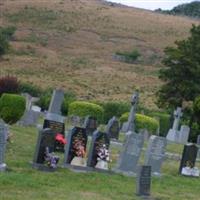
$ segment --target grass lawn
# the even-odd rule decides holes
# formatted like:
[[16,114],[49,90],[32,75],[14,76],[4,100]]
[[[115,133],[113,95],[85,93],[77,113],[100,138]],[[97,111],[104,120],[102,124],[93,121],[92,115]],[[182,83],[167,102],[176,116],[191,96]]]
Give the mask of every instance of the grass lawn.
[[[17,126],[11,126],[11,133],[13,134],[12,143],[8,143],[6,155],[6,163],[8,166],[8,170],[4,173],[0,173],[0,200],[18,200],[25,199],[29,200],[33,199],[42,200],[49,199],[54,200],[75,200],[79,199],[84,200],[136,200],[140,198],[135,195],[135,178],[122,176],[123,175],[111,175],[99,173],[75,173],[60,167],[57,171],[53,173],[41,172],[31,168],[30,161],[32,161],[37,137],[37,130],[34,128],[25,128]],[[152,178],[152,186],[151,191],[152,195],[151,199],[158,200],[185,200],[192,199],[196,200],[200,199],[200,180],[197,178],[190,178],[177,175],[179,164],[179,162],[170,160],[166,160],[163,165],[163,176],[160,178]],[[112,147],[113,157],[113,162],[115,162],[119,149]],[[63,155],[61,155],[60,165],[61,167],[63,161]],[[172,152],[174,152],[174,146],[172,146]]]

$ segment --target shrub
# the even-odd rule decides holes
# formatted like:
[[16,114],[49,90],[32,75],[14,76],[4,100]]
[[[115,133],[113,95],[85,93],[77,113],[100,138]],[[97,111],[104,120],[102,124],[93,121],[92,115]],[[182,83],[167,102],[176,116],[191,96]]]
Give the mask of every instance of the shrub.
[[116,55],[123,56],[126,60],[127,61],[136,61],[138,58],[139,57],[142,55],[135,49],[130,52],[124,52],[118,51],[117,50]]
[[0,96],[4,93],[18,93],[19,91],[19,83],[16,77],[12,76],[4,76],[6,77],[1,77],[0,80]]
[[159,119],[160,127],[160,136],[164,136],[165,137],[168,132],[168,131],[170,128],[171,123],[170,120],[170,115],[165,113],[157,112],[152,112],[148,113],[149,116],[154,118],[158,118]]
[[42,94],[42,89],[37,86],[34,85],[30,83],[20,83],[19,86],[19,91],[22,93],[27,93],[31,95],[31,96],[38,97]]
[[1,56],[7,52],[9,48],[9,40],[13,38],[12,37],[16,29],[16,28],[11,26],[9,27],[5,27],[7,28],[0,27],[0,56]]
[[12,94],[6,94],[6,93],[2,95],[0,99],[0,117],[7,123],[12,124],[17,122],[22,116],[25,110],[25,106],[26,102],[24,97],[18,95]]
[[43,91],[42,95],[41,95],[39,100],[40,101],[36,102],[36,105],[40,106],[42,111],[47,110],[48,110],[49,105],[51,100],[52,93],[52,89],[48,89],[45,91]]
[[127,103],[121,102],[116,102],[112,101],[110,102],[100,102],[98,103],[97,101],[97,104],[103,107],[104,111],[104,123],[107,123],[109,120],[110,119],[114,116],[119,117],[124,113],[129,111],[131,105]]
[[72,103],[69,106],[69,115],[76,115],[82,117],[89,116],[87,115],[94,117],[96,117],[99,122],[102,122],[104,111],[102,107],[96,104],[82,101],[76,101]]
[[76,100],[76,97],[74,93],[70,91],[66,91],[68,92],[65,92],[64,99],[61,110],[63,115],[68,115],[69,105],[71,103]]
[[[141,129],[147,129],[151,134],[156,133],[157,130],[159,126],[159,124],[157,120],[148,116],[140,114],[136,114],[136,118],[135,121],[136,127],[135,127],[137,132]],[[124,113],[120,118],[120,122],[122,123],[128,121],[129,113]]]

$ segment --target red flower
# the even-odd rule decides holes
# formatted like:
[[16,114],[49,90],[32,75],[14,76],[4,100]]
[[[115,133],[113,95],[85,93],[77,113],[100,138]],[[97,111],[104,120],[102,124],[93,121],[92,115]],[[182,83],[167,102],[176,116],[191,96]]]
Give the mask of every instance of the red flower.
[[60,142],[60,143],[65,145],[67,142],[65,138],[63,137],[65,136],[59,133],[57,133],[55,137],[55,140],[59,142]]

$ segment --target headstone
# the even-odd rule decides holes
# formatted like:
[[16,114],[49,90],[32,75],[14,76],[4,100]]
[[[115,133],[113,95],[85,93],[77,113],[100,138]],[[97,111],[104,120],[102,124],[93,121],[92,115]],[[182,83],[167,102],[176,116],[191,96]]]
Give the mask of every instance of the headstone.
[[71,126],[76,127],[74,126],[78,127],[81,127],[81,118],[78,116],[71,116],[70,118],[70,122]]
[[139,166],[137,170],[136,187],[136,194],[140,196],[148,196],[150,195],[151,181],[151,166]]
[[198,135],[197,140],[196,144],[197,142],[197,145],[200,145],[200,135]]
[[168,133],[166,139],[167,137],[167,140],[177,143],[184,144],[186,144],[188,140],[190,129],[188,126],[184,125],[182,125],[180,131],[178,130],[181,116],[182,116],[182,112],[180,107],[178,107],[177,110],[174,111],[174,121],[172,129],[170,129]]
[[127,130],[128,122],[124,122],[122,125],[121,130],[121,132],[125,133]]
[[85,128],[75,127],[69,132],[67,139],[67,145],[65,146],[65,150],[64,165],[69,164],[80,166],[86,166],[86,159],[85,161],[87,142],[87,136]]
[[40,112],[36,112],[32,110],[26,110],[22,118],[19,123],[20,125],[25,126],[35,126],[37,123],[40,116]]
[[3,171],[7,170],[6,169],[6,165],[4,159],[5,159],[6,143],[6,127],[3,121],[0,121],[0,172]]
[[[49,128],[56,134],[54,135],[61,134],[64,139],[65,137],[65,122],[64,124],[65,118],[60,115],[52,113],[47,113],[47,114],[44,121],[43,128],[43,129],[48,128]],[[55,151],[64,151],[64,146],[66,144],[61,141],[55,140]]]
[[165,153],[167,142],[166,138],[162,137],[160,137],[152,135],[149,140],[148,146],[146,151],[145,160],[145,165],[147,165],[151,166],[151,170],[154,175],[160,175],[161,167],[163,162],[165,158]]
[[198,177],[199,175],[199,171],[197,167],[195,167],[195,164],[197,155],[198,147],[194,144],[188,144],[184,146],[184,151],[183,149],[182,157],[179,169],[179,173],[186,176],[194,176]]
[[127,175],[135,175],[137,171],[137,164],[141,154],[142,149],[144,142],[144,135],[142,134],[130,133],[130,134],[126,136],[126,140],[124,145],[118,161],[117,167],[115,170],[115,171],[123,173]]
[[98,127],[97,120],[95,117],[89,116],[87,117],[86,118],[84,124],[84,128],[86,128],[86,132],[88,135],[92,135],[93,133],[97,128]]
[[120,129],[119,122],[116,117],[112,117],[114,118],[110,119],[106,128],[106,132],[109,136],[111,139],[115,139],[118,140],[119,138],[119,131]]
[[50,155],[52,154],[54,150],[55,140],[55,132],[50,129],[44,129],[40,131],[39,132],[38,138],[37,142],[34,156],[33,163],[33,167],[43,170],[48,169],[46,170],[55,168],[55,161],[57,161],[57,157],[55,156],[49,156],[53,159],[52,160],[50,159],[51,162],[49,162],[49,158],[48,158],[50,153]]
[[135,92],[132,97],[131,100],[131,106],[132,104],[131,109],[129,116],[127,125],[126,130],[126,132],[132,131],[133,133],[135,130],[135,119],[136,109],[139,98],[139,93],[137,92]]
[[53,95],[51,99],[50,105],[48,111],[50,113],[61,114],[61,108],[64,97],[64,94],[62,90],[54,90],[53,93]]
[[89,167],[97,168],[101,169],[106,170],[108,169],[109,153],[108,153],[110,142],[108,134],[106,133],[101,132],[97,130],[98,131],[95,131],[92,137],[91,145],[89,151],[87,165]]

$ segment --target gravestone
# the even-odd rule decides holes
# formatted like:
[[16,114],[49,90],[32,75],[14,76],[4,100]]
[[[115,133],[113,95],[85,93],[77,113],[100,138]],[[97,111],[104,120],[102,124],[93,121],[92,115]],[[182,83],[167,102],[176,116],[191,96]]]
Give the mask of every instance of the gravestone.
[[[48,155],[52,153],[53,153],[54,149],[55,141],[55,132],[50,129],[42,129],[44,130],[40,130],[38,136],[36,147],[33,162],[33,167],[38,169],[45,170],[50,170],[54,168],[54,164],[56,163],[47,162],[47,163],[45,162]],[[56,156],[53,157],[56,159]],[[54,159],[53,161],[55,161]]]
[[116,172],[120,172],[125,174],[128,175],[135,175],[137,171],[137,164],[141,154],[142,149],[144,142],[144,135],[142,134],[130,133],[130,134],[126,136],[126,140],[121,153],[118,160],[117,167],[115,170]]
[[[109,157],[108,151],[110,143],[109,137],[107,133],[99,132],[101,131],[96,130],[93,135],[92,138],[91,145],[89,151],[87,163],[87,166],[90,167],[104,169],[108,169],[108,165]],[[100,166],[101,162],[104,165]]]
[[181,108],[179,107],[178,106],[177,110],[174,111],[174,121],[172,129],[169,130],[166,139],[167,137],[167,140],[177,143],[184,144],[186,144],[188,140],[190,129],[188,126],[184,125],[182,125],[180,131],[178,130],[180,121],[180,117],[181,118],[183,114]]
[[118,140],[119,138],[119,131],[120,129],[119,122],[116,117],[112,117],[114,118],[110,119],[106,128],[106,132],[109,136],[110,138]]
[[73,127],[77,126],[75,127],[81,127],[81,118],[78,116],[72,116],[69,118],[71,126]]
[[40,116],[40,112],[36,112],[32,110],[26,110],[22,118],[19,123],[20,125],[25,126],[35,126],[37,123]]
[[132,104],[131,109],[129,115],[128,122],[126,126],[126,132],[133,131],[131,132],[135,132],[135,117],[137,104],[139,100],[139,94],[140,93],[136,92],[132,95],[131,102],[131,106]]
[[91,116],[87,116],[85,119],[84,126],[85,130],[86,128],[86,132],[88,135],[92,135],[93,133],[97,128],[98,127],[97,120],[96,118]]
[[121,127],[121,132],[125,133],[127,130],[128,122],[124,122]]
[[87,141],[87,136],[85,128],[75,127],[69,132],[67,139],[67,145],[65,146],[65,150],[64,165],[69,164],[81,166],[86,166],[85,157],[86,153]]
[[6,169],[6,165],[4,159],[5,159],[6,143],[7,136],[6,133],[6,127],[4,122],[2,121],[0,121],[0,172],[5,171]]
[[200,159],[200,135],[198,135],[197,139],[197,143],[196,141],[198,148],[197,158]]
[[167,142],[166,138],[162,137],[160,137],[152,135],[149,140],[149,141],[145,156],[145,165],[147,165],[151,166],[151,170],[154,175],[160,175],[161,167],[163,162],[165,158],[165,153]]
[[[52,113],[47,113],[47,114],[44,121],[43,125],[43,129],[49,128],[55,133],[55,137],[57,134],[61,134],[64,139],[65,137],[65,122],[64,124],[65,118],[60,115]],[[56,139],[55,142],[55,151],[64,151],[64,147],[65,143],[57,141]]]
[[200,135],[198,135],[197,140],[196,144],[197,142],[197,145],[200,145]]
[[199,172],[198,168],[195,167],[195,164],[197,155],[198,147],[194,144],[189,144],[185,145],[183,150],[182,157],[179,169],[179,173],[183,175],[190,176],[199,176]]
[[48,112],[50,113],[54,113],[60,115],[61,113],[61,109],[62,103],[64,99],[64,92],[61,90],[54,90],[53,93],[49,107]]
[[139,166],[137,170],[136,187],[136,194],[139,196],[148,196],[150,195],[151,181],[151,166]]

